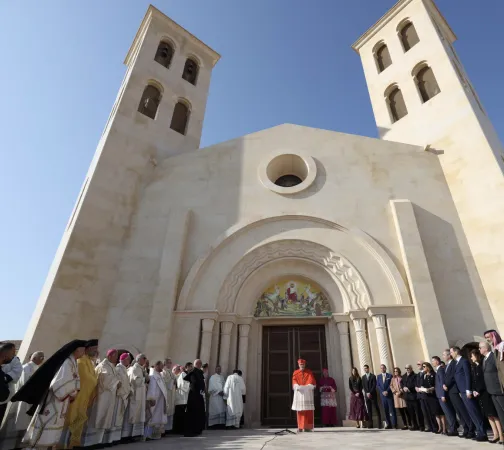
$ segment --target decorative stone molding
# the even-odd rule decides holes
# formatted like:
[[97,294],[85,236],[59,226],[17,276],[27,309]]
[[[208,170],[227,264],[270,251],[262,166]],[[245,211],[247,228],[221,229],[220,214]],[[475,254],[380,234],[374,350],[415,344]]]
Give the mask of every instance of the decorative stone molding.
[[336,223],[332,217],[314,216],[309,216],[295,212],[286,212],[280,216],[264,216],[249,218],[235,224],[222,233],[208,249],[193,265],[183,284],[177,304],[177,310],[185,310],[194,288],[198,283],[199,279],[204,275],[206,268],[217,254],[231,241],[238,238],[249,230],[270,222],[289,220],[306,220],[326,227],[347,234],[349,239],[353,239],[360,244],[381,267],[391,286],[393,293],[393,298],[396,304],[412,304],[405,282],[395,264],[385,250],[372,238],[360,229],[344,225],[340,222]]
[[250,330],[250,325],[246,324],[243,324],[239,325],[239,337],[242,338],[248,337]]
[[329,271],[341,289],[346,311],[351,309],[360,310],[370,306],[371,300],[366,286],[360,274],[351,263],[342,257],[335,254],[326,247],[316,243],[302,240],[279,240],[254,249],[239,261],[226,278],[219,293],[219,308],[227,312],[236,311],[236,300],[240,289],[246,279],[256,270],[269,261],[284,258],[289,258],[307,259],[320,265]]
[[340,337],[341,336],[349,335],[349,327],[348,322],[337,322],[337,326]]
[[[350,346],[349,325],[347,322],[337,322],[337,326],[339,335],[342,369],[346,377],[351,371],[351,350]],[[347,418],[350,411],[350,392],[348,383],[344,383],[345,398],[346,408],[346,412]]]
[[201,343],[200,354],[199,358],[204,362],[208,362],[211,352],[211,346],[212,338],[211,340],[214,325],[216,320],[207,318],[202,320],[202,330]]
[[375,326],[378,345],[380,357],[380,363],[386,365],[388,369],[392,368],[392,359],[389,350],[389,343],[387,331],[386,326],[386,315],[373,315],[372,318]]
[[202,320],[202,332],[205,333],[212,333],[215,322],[215,321],[216,320],[207,318]]
[[373,315],[372,318],[376,329],[386,328],[386,319],[385,315]]

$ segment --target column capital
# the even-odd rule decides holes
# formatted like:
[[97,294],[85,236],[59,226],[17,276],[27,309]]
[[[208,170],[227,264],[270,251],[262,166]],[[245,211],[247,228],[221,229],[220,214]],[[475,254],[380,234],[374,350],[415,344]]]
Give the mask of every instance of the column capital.
[[231,334],[232,329],[233,325],[233,322],[225,321],[221,322],[220,323],[220,331],[221,335],[227,335]]
[[337,322],[337,326],[340,336],[349,335],[349,329],[348,322]]
[[242,338],[242,337],[244,338],[248,337],[250,330],[250,325],[248,324],[240,324],[239,327],[239,337]]
[[360,318],[358,319],[353,319],[353,322],[355,329],[356,332],[365,332],[366,330],[366,319]]
[[380,315],[373,315],[372,318],[376,329],[385,328],[386,328],[386,316],[382,314],[378,314]]
[[204,318],[206,319],[202,319],[202,329],[203,333],[210,333],[213,331],[214,323],[215,325],[215,321],[214,319]]

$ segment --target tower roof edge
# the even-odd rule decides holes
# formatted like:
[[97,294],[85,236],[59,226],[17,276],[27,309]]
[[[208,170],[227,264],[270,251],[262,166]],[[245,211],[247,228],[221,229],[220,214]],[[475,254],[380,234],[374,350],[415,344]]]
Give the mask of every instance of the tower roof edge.
[[441,12],[433,0],[399,0],[396,4],[389,9],[382,17],[354,42],[351,47],[355,51],[359,53],[361,47],[370,39],[394,17],[398,14],[409,4],[413,1],[421,1],[431,14],[431,16],[445,32],[451,43],[458,39],[457,37]]
[[187,30],[151,4],[148,8],[136,33],[136,34],[124,60],[124,64],[128,66],[135,49],[139,43],[143,34],[144,29],[150,22],[152,18],[157,17],[165,21],[168,25],[177,30],[180,34],[184,35],[201,47],[212,57],[212,66],[215,66],[221,55]]

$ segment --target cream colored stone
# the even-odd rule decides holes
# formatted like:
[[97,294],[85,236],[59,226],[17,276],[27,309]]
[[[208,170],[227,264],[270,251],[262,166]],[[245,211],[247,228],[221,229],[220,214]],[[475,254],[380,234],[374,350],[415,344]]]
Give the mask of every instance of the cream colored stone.
[[[380,363],[402,366],[443,350],[447,343],[468,343],[490,326],[503,325],[501,269],[504,252],[502,174],[492,152],[500,148],[489,121],[469,94],[470,84],[458,82],[452,63],[449,42],[456,39],[430,0],[402,0],[354,45],[361,55],[381,140],[286,124],[202,149],[199,145],[212,67],[220,56],[154,8],[150,6],[126,59],[127,73],[35,311],[20,352],[22,357],[42,348],[48,355],[71,338],[100,338],[101,351],[112,346],[145,353],[152,360],[169,356],[180,365],[199,356],[213,368],[219,362],[226,373],[237,367],[244,370],[247,387],[246,421],[251,426],[261,426],[263,328],[272,325],[324,325],[329,369],[338,384],[339,417],[348,415],[348,379],[352,365],[370,364],[378,372]],[[258,298],[277,278],[293,276],[317,284],[327,297],[332,317],[253,317]],[[442,92],[423,105],[419,100],[410,72],[421,59],[432,65]],[[392,125],[382,94],[392,82],[400,83],[410,114]],[[136,111],[145,85],[153,81],[162,87],[162,97],[155,121]],[[168,128],[175,103],[182,98],[191,103],[191,116],[186,137]],[[404,54],[396,35],[397,24],[407,16],[414,22],[421,42]],[[394,64],[378,75],[372,53],[375,43],[383,39],[388,43]],[[159,40],[168,38],[176,48],[169,70],[153,60]],[[200,61],[200,73],[195,87],[180,77],[188,55]],[[289,168],[305,181],[292,188],[274,186],[275,177],[287,174]],[[440,28],[443,38],[438,37],[434,23]]]

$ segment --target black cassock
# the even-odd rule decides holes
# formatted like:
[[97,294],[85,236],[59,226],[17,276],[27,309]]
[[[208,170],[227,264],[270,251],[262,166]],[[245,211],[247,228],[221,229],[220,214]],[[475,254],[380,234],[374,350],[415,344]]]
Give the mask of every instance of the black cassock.
[[184,434],[187,437],[200,435],[205,427],[205,409],[204,398],[202,394],[205,390],[205,384],[203,371],[195,367],[183,380],[190,383],[187,406],[186,406]]

